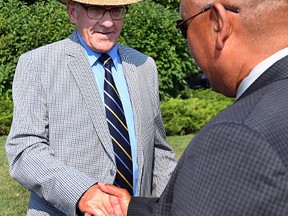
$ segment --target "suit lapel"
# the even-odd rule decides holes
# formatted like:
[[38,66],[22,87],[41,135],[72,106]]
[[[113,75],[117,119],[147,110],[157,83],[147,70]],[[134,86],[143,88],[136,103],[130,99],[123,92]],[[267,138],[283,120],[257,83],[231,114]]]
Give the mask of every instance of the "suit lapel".
[[[135,133],[137,145],[137,151],[138,173],[138,179],[140,180],[141,178],[143,166],[143,143],[141,142],[143,135],[142,133],[141,135],[141,127],[142,123],[141,116],[142,116],[141,97],[140,91],[138,83],[139,83],[137,72],[137,68],[134,64],[129,61],[129,57],[127,56],[123,46],[119,45],[118,48],[119,53],[121,57],[123,70],[124,74],[127,84],[131,102],[133,114],[135,129]],[[140,188],[140,185],[141,181],[138,181],[138,188]]]
[[[88,111],[95,129],[98,137],[103,146],[107,151],[113,161],[115,162],[114,153],[109,131],[108,128],[102,101],[98,91],[96,82],[94,77],[93,72],[88,62],[88,60],[84,50],[80,44],[77,38],[76,34],[72,34],[70,38],[73,41],[67,45],[66,50],[67,56],[68,62],[67,60],[68,67],[73,75],[77,84],[82,95],[83,101],[86,105]],[[83,103],[80,100],[79,103]]]

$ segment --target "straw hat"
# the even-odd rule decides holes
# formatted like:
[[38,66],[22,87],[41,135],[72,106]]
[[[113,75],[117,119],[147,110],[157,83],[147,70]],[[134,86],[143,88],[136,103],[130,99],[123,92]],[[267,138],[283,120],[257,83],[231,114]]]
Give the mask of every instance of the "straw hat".
[[[72,1],[77,2],[85,4],[93,5],[110,6],[127,5],[141,1],[142,0],[74,0]],[[58,0],[61,2],[65,4],[66,4],[71,0]]]

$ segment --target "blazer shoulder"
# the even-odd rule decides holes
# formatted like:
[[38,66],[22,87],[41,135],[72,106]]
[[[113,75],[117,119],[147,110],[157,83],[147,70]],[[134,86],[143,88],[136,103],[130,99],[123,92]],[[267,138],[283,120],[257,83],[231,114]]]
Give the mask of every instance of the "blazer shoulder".
[[131,47],[124,45],[120,44],[119,43],[118,48],[119,53],[123,54],[123,53],[128,56],[128,55],[131,56],[138,56],[138,55],[143,57],[146,56],[147,58],[147,55]]
[[120,55],[122,60],[129,63],[136,65],[140,65],[148,61],[154,63],[154,59],[151,57],[133,48],[124,45],[120,45],[119,43],[118,50],[118,51]]

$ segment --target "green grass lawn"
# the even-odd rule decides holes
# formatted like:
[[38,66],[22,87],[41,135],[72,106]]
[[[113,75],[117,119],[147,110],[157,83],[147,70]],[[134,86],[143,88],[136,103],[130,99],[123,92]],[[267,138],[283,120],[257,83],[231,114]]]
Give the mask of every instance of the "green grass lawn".
[[171,146],[175,152],[177,159],[179,159],[184,151],[187,145],[189,144],[193,137],[193,135],[186,135],[184,136],[171,136],[167,137],[167,141]]
[[[9,169],[5,151],[5,146],[6,137],[0,137],[0,183],[1,181],[0,188],[0,216],[22,216],[26,215],[26,209],[28,204],[29,192],[9,176]],[[167,142],[171,145],[175,152],[178,160],[188,143],[192,140],[193,135],[188,135],[186,136],[177,136],[167,137]]]

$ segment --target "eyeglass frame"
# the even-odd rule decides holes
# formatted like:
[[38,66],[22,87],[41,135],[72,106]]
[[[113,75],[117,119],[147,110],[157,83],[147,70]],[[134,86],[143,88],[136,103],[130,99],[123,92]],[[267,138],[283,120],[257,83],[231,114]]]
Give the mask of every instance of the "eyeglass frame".
[[[186,39],[187,39],[187,33],[190,22],[189,24],[185,24],[189,21],[190,21],[199,15],[211,9],[212,4],[209,4],[202,10],[196,14],[192,16],[185,20],[181,19],[176,21],[176,27],[181,35]],[[239,13],[240,11],[240,9],[236,8],[236,7],[224,5],[224,7],[225,9],[234,13]]]
[[[110,16],[112,20],[123,20],[128,11],[128,7],[127,5],[116,7],[112,7],[111,9],[107,9],[101,6],[89,5],[81,3],[77,3],[80,5],[85,9],[87,17],[94,20],[99,20],[103,18],[105,16],[106,12],[109,12]],[[98,18],[100,19],[91,18],[88,14],[88,9],[91,8],[100,8],[104,10],[103,14],[102,12],[102,17]],[[121,8],[126,9],[123,11],[125,11],[122,18],[118,19],[114,19],[112,16],[112,10],[116,8]]]

